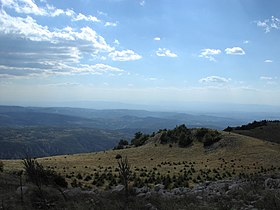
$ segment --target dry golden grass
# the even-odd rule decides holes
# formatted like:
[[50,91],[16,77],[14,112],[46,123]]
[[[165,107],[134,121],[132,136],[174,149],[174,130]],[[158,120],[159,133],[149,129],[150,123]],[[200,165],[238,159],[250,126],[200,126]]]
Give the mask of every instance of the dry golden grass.
[[[217,144],[220,146],[205,149],[201,143],[196,142],[191,146],[187,148],[181,148],[174,144],[170,147],[169,145],[161,145],[157,143],[157,145],[153,142],[140,147],[120,150],[111,150],[103,152],[69,155],[55,156],[51,157],[39,158],[38,161],[44,165],[52,168],[63,175],[71,173],[75,174],[80,173],[83,175],[95,173],[95,171],[104,172],[104,170],[111,170],[114,174],[114,169],[118,166],[115,158],[117,154],[128,157],[129,162],[133,172],[137,168],[149,171],[153,170],[164,174],[168,173],[173,174],[178,174],[187,165],[192,165],[189,163],[196,163],[194,164],[196,170],[203,169],[225,168],[229,170],[233,169],[237,172],[241,172],[250,173],[255,171],[260,167],[268,168],[272,165],[276,167],[280,167],[280,145],[265,141],[232,133],[223,132],[223,139]],[[5,170],[20,170],[22,165],[20,160],[4,160]]]

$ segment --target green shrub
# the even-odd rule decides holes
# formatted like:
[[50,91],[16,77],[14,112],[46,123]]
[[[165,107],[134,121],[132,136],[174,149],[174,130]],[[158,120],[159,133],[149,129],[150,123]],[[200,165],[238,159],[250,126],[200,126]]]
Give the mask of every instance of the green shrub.
[[179,138],[178,146],[179,145],[181,147],[186,147],[192,144],[193,141],[192,140],[190,136],[189,135],[187,136],[183,133],[182,133]]
[[125,149],[123,148],[129,144],[127,140],[125,140],[121,139],[116,147],[114,147],[114,150],[123,149]]
[[217,131],[208,131],[208,133],[206,133],[203,139],[204,147],[210,146],[216,142],[217,142],[222,139],[221,138],[221,137],[219,132]]
[[142,132],[137,132],[134,137],[131,141],[131,144],[137,147],[140,146],[144,145],[147,140],[149,139],[149,135],[145,134],[140,133]]

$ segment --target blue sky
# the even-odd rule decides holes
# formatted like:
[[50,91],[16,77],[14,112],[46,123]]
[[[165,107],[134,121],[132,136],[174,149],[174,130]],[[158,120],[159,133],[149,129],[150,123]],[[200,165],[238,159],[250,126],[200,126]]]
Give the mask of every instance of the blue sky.
[[113,101],[142,104],[158,104],[162,103],[185,104],[189,102],[280,105],[280,2],[276,0],[267,1],[263,0],[150,0],[78,0],[72,1],[50,0],[0,0],[0,96],[2,104],[55,103],[67,101]]

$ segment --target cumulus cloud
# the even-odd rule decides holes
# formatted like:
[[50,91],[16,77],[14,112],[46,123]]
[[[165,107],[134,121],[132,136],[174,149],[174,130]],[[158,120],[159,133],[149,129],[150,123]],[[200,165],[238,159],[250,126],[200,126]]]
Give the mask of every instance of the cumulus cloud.
[[[109,57],[113,60],[119,60],[124,61],[141,59],[141,56],[131,50],[118,51],[107,43],[104,37],[92,28],[88,26],[84,25],[78,28],[73,28],[67,25],[63,28],[57,28],[46,25],[41,25],[38,16],[46,16],[59,20],[59,16],[65,15],[71,25],[71,21],[84,21],[99,22],[100,20],[93,16],[89,15],[85,15],[81,13],[77,14],[73,10],[69,9],[62,10],[49,5],[45,2],[41,1],[39,6],[32,0],[1,0],[0,19],[0,65],[0,78],[19,78],[35,76],[49,76],[62,75],[85,74],[103,74],[107,73],[119,75],[125,71],[116,67],[110,66],[102,63],[105,59]],[[85,60],[90,61],[85,64]]]
[[160,41],[162,39],[159,37],[155,37],[154,40],[156,41]]
[[177,57],[177,54],[176,54],[172,52],[168,49],[164,48],[160,48],[156,51],[156,55],[162,57]]
[[207,76],[209,77],[202,78],[198,81],[201,83],[206,84],[218,84],[222,85],[227,83],[231,81],[231,79],[230,78],[226,78],[218,76]]
[[90,15],[87,16],[83,14],[79,13],[77,16],[73,17],[72,21],[73,20],[74,21],[78,21],[82,20],[96,22],[100,22],[100,21],[97,17]]
[[243,44],[249,44],[251,42],[249,40],[245,40],[244,39]]
[[58,29],[52,31],[46,26],[39,25],[36,20],[29,16],[25,18],[19,17],[13,17],[9,15],[4,11],[0,11],[0,33],[17,35],[19,37],[28,39],[34,41],[48,41],[54,43],[61,41],[78,41],[76,40],[86,41],[93,45],[94,50],[101,50],[110,52],[114,49],[108,45],[103,37],[99,35],[91,28],[87,26],[82,28],[78,31],[74,31],[70,26],[60,30]]
[[3,0],[1,1],[2,5],[2,9],[3,7],[15,10],[18,13],[31,14],[45,16],[43,15],[48,15],[48,12],[43,8],[38,7],[34,2],[33,0],[20,0],[22,1],[14,0]]
[[113,61],[127,61],[138,60],[142,58],[143,57],[131,50],[123,50],[121,51],[114,51],[110,53],[109,54],[109,58],[110,56]]
[[226,54],[235,55],[244,55],[245,53],[245,51],[240,47],[233,47],[231,48],[226,48],[225,50]]
[[214,55],[217,55],[221,53],[221,50],[219,49],[211,49],[207,48],[209,49],[202,49],[200,54],[199,57],[205,58],[210,60],[211,61],[216,61],[216,58],[215,60]]
[[255,21],[257,25],[257,26],[264,29],[265,33],[269,33],[273,29],[277,30],[280,29],[280,19],[274,16],[270,16],[272,17],[270,19],[266,19],[262,21],[261,20]]

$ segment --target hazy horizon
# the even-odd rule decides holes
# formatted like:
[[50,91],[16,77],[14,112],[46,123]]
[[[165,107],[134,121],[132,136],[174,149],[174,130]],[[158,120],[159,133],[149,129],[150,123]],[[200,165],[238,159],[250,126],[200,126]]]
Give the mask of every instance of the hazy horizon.
[[274,117],[280,116],[280,106],[265,105],[255,104],[245,104],[223,103],[209,103],[199,102],[179,103],[165,102],[151,103],[145,104],[129,103],[117,101],[75,101],[53,102],[41,102],[30,102],[4,103],[0,103],[0,106],[11,106],[34,107],[61,107],[93,109],[102,110],[110,109],[113,110],[123,109],[132,110],[139,110],[165,112],[178,112],[193,114],[224,114],[225,117],[227,113],[232,113],[234,116],[234,113],[245,114],[254,114],[252,113],[261,114],[276,114],[278,115]]

